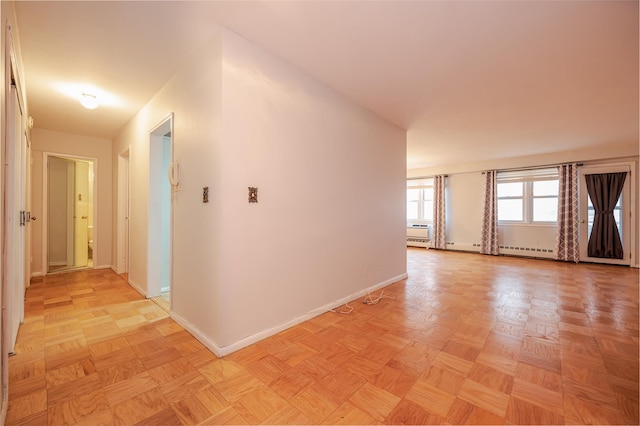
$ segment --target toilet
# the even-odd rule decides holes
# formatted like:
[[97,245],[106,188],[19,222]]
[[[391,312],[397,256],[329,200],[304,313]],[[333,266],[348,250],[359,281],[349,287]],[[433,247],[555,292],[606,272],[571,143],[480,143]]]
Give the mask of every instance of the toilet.
[[88,226],[88,250],[89,258],[92,258],[93,246],[93,226]]

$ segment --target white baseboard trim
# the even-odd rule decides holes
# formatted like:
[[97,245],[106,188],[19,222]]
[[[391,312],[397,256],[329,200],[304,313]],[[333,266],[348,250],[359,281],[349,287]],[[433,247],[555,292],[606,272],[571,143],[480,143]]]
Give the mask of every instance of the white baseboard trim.
[[115,273],[119,275],[120,275],[123,273],[119,271],[115,265],[110,265],[109,268]]
[[[129,278],[128,280],[128,284],[144,297],[147,298],[147,294],[146,293],[142,288],[142,287]],[[96,269],[100,269],[107,268],[111,269],[115,274],[121,275],[117,270],[117,268],[113,265],[107,265],[109,266],[104,266],[96,267]]]
[[176,313],[172,311],[169,316],[174,320],[187,331],[191,334],[200,342],[206,347],[214,353],[218,359],[229,353],[224,353],[219,345],[202,332],[194,325]]
[[147,298],[146,292],[140,286],[130,279],[128,280],[128,284],[144,297]]
[[291,320],[248,336],[228,345],[221,346],[212,339],[207,336],[194,325],[173,311],[170,316],[204,345],[220,358],[232,353],[301,323],[341,306],[348,302],[366,295],[371,292],[407,278],[408,274],[404,273],[397,276],[374,285],[370,287],[329,303]]
[[45,275],[41,272],[32,272],[31,274],[31,278],[40,277]]
[[93,269],[112,269],[112,266],[110,265],[97,265],[93,266]]

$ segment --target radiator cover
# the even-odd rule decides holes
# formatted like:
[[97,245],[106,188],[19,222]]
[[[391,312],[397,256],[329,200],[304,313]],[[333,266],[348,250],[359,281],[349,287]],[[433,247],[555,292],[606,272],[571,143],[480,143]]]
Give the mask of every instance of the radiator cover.
[[430,227],[427,225],[417,225],[412,226],[407,226],[407,246],[418,247],[423,247],[428,248],[430,245]]

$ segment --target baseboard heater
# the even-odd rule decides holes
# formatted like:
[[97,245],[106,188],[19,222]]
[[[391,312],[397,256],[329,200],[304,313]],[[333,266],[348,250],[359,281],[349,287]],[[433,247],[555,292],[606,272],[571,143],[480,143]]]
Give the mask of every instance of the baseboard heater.
[[407,226],[407,246],[414,247],[422,247],[427,248],[431,245],[430,234],[430,225],[413,225],[411,226]]

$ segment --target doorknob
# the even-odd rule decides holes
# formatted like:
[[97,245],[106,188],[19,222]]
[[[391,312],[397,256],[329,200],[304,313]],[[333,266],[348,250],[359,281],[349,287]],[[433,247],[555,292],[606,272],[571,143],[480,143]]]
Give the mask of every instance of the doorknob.
[[82,216],[81,219],[88,219],[88,216]]

